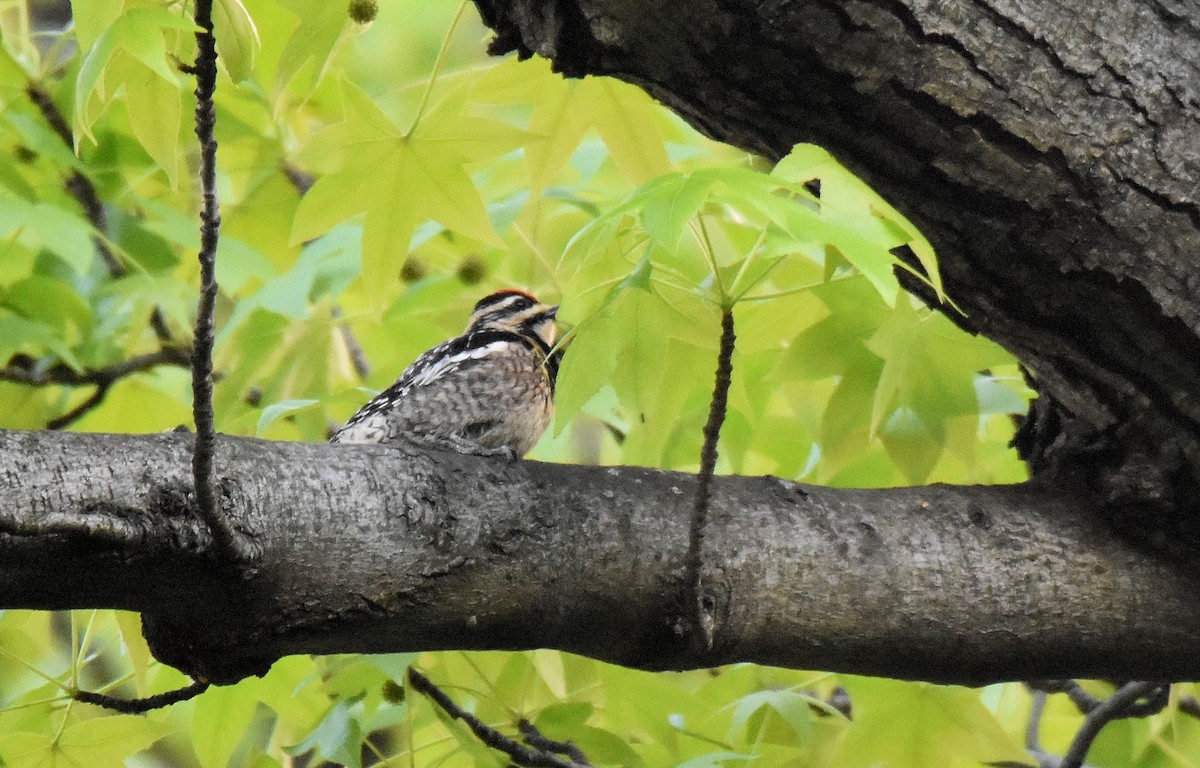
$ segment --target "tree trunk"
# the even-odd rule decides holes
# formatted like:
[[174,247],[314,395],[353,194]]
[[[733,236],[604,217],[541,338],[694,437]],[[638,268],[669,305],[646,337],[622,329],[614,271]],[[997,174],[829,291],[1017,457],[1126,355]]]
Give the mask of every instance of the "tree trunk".
[[910,217],[937,247],[946,289],[965,317],[945,308],[964,328],[991,337],[1012,351],[1032,374],[1043,397],[1020,434],[1019,446],[1036,471],[1070,473],[1085,480],[1108,516],[1127,529],[1186,556],[1200,544],[1195,488],[1200,486],[1200,6],[1191,0],[802,0],[766,3],[748,0],[475,0],[485,20],[498,33],[491,51],[544,55],[567,75],[610,74],[639,85],[713,138],[777,159],[800,141],[827,147]]
[[127,436],[0,432],[0,606],[38,609],[112,607],[141,611],[155,656],[192,674],[220,683],[263,671],[286,654],[551,647],[644,669],[684,669],[738,661],[960,683],[1069,676],[1170,679],[1200,678],[1200,657],[1191,652],[1200,630],[1200,579],[1109,535],[1106,526],[1069,486],[1015,486],[845,490],[803,486],[774,478],[717,477],[703,554],[706,586],[716,596],[714,650],[700,654],[685,635],[689,594],[685,566],[694,476],[648,469],[583,467],[484,459],[376,446],[337,446],[220,438],[217,457],[222,510],[253,550],[244,563],[222,562],[193,506],[188,468],[190,435]]

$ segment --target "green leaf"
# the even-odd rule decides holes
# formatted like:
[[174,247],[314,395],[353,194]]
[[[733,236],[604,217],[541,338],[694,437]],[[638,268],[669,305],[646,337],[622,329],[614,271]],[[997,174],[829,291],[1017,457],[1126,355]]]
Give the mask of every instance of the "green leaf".
[[[457,114],[448,108],[430,110],[410,137],[391,121],[362,90],[347,81],[341,81],[344,121],[316,135],[300,156],[309,166],[330,169],[306,194],[297,209],[291,242],[296,243],[321,235],[337,223],[364,212],[363,279],[377,308],[395,287],[398,270],[408,252],[415,225],[428,217],[457,233],[502,249],[505,244],[495,233],[482,200],[464,165],[509,152],[518,144],[522,134],[498,123],[490,123]],[[470,139],[451,153],[445,150],[457,136]]]
[[[875,228],[883,224],[893,233],[890,237],[891,242],[882,244],[888,249],[905,243],[916,256],[930,285],[942,296],[942,287],[935,255],[929,242],[903,215],[838,162],[825,150],[813,145],[797,144],[789,155],[780,161],[771,173],[796,184],[816,179],[821,181],[821,206],[836,217],[850,213],[853,220],[847,223],[850,228],[861,232],[863,227]],[[889,290],[885,295],[885,300],[891,295]]]
[[781,736],[777,734],[767,740],[788,742],[797,740],[804,742],[810,737],[812,729],[811,698],[795,691],[783,690],[766,690],[750,693],[740,698],[734,704],[733,717],[730,737],[732,741],[750,724],[757,720],[757,730],[764,734],[769,728],[764,722],[772,713],[788,726],[788,732]]
[[942,315],[928,310],[917,310],[906,296],[896,303],[896,311],[866,343],[866,347],[885,361],[871,415],[871,427],[874,432],[894,407],[909,407],[936,439],[943,437],[943,423],[949,418],[979,413],[975,382],[976,373],[993,367],[1012,363],[1012,356],[993,342],[961,333]]
[[645,196],[641,212],[642,225],[647,234],[658,242],[660,246],[669,251],[678,249],[683,230],[696,215],[707,197],[714,180],[711,174],[673,174],[659,179],[652,183],[653,193]]
[[258,30],[251,15],[241,0],[217,0],[213,8],[214,35],[218,43],[219,62],[223,64],[233,82],[239,83],[248,78],[254,67],[255,60],[262,46]]
[[496,68],[474,89],[477,94],[503,103],[520,101],[534,104],[528,130],[539,139],[524,147],[531,187],[537,195],[551,183],[580,147],[587,132],[594,128],[604,142],[614,163],[626,178],[636,184],[642,184],[668,172],[670,165],[665,148],[662,119],[652,100],[640,89],[610,78],[592,78],[565,80],[550,72],[548,63],[538,60],[511,62]]
[[41,733],[25,732],[11,732],[0,736],[0,760],[6,766],[20,766],[24,768],[56,768],[56,753],[51,737]]
[[81,50],[90,50],[103,33],[120,17],[126,0],[71,0],[71,17],[75,32],[77,42]]
[[48,203],[30,203],[18,198],[0,195],[0,237],[14,237],[23,245],[35,251],[42,248],[52,251],[81,275],[86,275],[95,257],[95,251],[91,240],[92,230],[89,224],[80,216]]
[[78,370],[82,367],[72,351],[53,328],[43,323],[8,315],[0,314],[0,360],[7,360],[18,351],[27,351],[35,355],[39,355],[50,352],[73,369]]
[[253,720],[258,703],[258,680],[244,680],[236,685],[212,687],[197,700],[191,723],[191,735],[192,745],[200,764],[206,768],[224,768],[230,764],[230,759]]
[[959,764],[1026,762],[1029,755],[1006,734],[992,713],[982,704],[976,691],[958,687],[865,678],[845,678],[844,683],[854,702],[854,727],[848,730],[841,754],[841,765],[851,768],[870,766],[904,768],[915,766],[949,766]]
[[821,180],[837,170],[841,167],[828,151],[816,144],[795,144],[791,151],[775,165],[771,172],[772,175],[796,184],[801,184],[814,180]]
[[84,336],[92,329],[92,310],[71,286],[53,278],[34,275],[15,283],[0,295],[0,306],[5,306],[21,316],[51,326],[60,337],[67,338],[74,332],[75,337]]
[[728,765],[752,761],[756,759],[756,755],[730,752],[714,752],[690,759],[679,764],[676,768],[724,768]]
[[321,401],[314,399],[295,399],[282,401],[271,405],[264,409],[258,420],[255,431],[256,436],[262,437],[269,426],[280,417],[309,408]]
[[910,408],[899,408],[894,411],[879,431],[880,440],[892,461],[903,473],[910,485],[921,485],[927,481],[942,452],[944,436],[938,428],[940,424],[931,429]]
[[165,173],[172,190],[178,186],[180,165],[180,129],[182,118],[181,87],[175,78],[165,79],[158,73],[141,63],[127,60],[110,67],[109,71],[122,80],[126,87],[124,103],[135,135],[146,152]]
[[151,662],[153,658],[143,634],[140,614],[127,611],[114,611],[113,614],[117,623],[126,654],[132,667],[138,695],[144,697],[147,693],[146,682]]
[[325,0],[281,0],[281,4],[298,19],[298,24],[285,44],[277,66],[275,87],[278,91],[286,88],[305,67],[309,67],[309,77],[304,91],[311,91],[325,74],[331,57],[343,31],[350,22],[344,4]]
[[147,748],[167,734],[168,728],[165,724],[144,717],[132,715],[117,715],[83,721],[66,727],[51,751],[56,761],[63,761],[66,765],[93,766],[119,765],[127,758]]
[[341,700],[331,708],[325,717],[305,740],[294,746],[284,749],[289,755],[298,756],[311,752],[318,756],[351,768],[361,768],[361,727],[350,711],[351,702]]
[[[146,148],[174,181],[173,163],[167,163],[160,150],[168,133],[178,134],[178,118],[173,116],[179,107],[165,114],[161,126],[153,119],[149,125],[139,125],[136,119],[153,114],[152,104],[168,108],[167,88],[175,91],[175,100],[178,105],[180,87],[179,76],[169,66],[163,30],[194,31],[193,23],[164,8],[138,7],[123,13],[108,26],[85,56],[76,81],[74,118],[76,151],[84,136],[96,143],[92,127],[107,104],[124,85],[127,98],[135,104],[130,113],[134,129],[139,136],[155,136]],[[162,80],[157,83],[147,72]],[[143,94],[143,88],[153,89]],[[135,61],[143,66],[134,66]]]

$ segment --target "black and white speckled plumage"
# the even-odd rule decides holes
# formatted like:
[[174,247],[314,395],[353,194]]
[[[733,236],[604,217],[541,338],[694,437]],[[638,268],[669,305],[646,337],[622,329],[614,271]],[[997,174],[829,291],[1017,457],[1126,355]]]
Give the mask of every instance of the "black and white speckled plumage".
[[465,451],[476,445],[485,453],[508,450],[522,456],[534,446],[551,419],[558,354],[550,355],[555,336],[555,308],[540,304],[532,297],[520,291],[501,291],[478,301],[465,333],[428,350],[414,361],[392,385],[363,406],[330,440],[337,443],[389,443],[403,436],[440,441]]

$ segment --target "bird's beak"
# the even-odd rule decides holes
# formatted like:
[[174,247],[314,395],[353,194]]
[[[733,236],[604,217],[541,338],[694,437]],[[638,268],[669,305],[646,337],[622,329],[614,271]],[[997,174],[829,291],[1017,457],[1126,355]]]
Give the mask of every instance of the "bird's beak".
[[557,312],[560,306],[552,306],[548,308],[549,318],[556,318]]

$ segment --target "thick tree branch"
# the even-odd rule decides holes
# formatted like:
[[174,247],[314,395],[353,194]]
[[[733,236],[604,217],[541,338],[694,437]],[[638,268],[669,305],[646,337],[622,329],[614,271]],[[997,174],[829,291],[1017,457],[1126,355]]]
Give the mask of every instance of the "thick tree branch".
[[1051,405],[1037,466],[1069,470],[1086,479],[1118,521],[1162,544],[1177,543],[1182,553],[1200,543],[1194,489],[1200,482],[1200,291],[1195,264],[1200,235],[1200,7],[1147,0],[1002,0],[801,0],[785,3],[727,0],[625,2],[617,0],[475,0],[496,35],[491,51],[545,56],[567,75],[608,74],[642,86],[708,135],[775,159],[799,141],[825,145],[911,217],[937,246],[945,286],[974,329],[1005,345],[1033,372]]
[[1060,485],[849,490],[802,486],[774,478],[715,477],[706,538],[706,587],[722,597],[712,652],[700,655],[673,628],[688,597],[685,567],[694,476],[636,468],[577,467],[486,459],[373,446],[331,446],[217,438],[220,502],[234,528],[260,550],[251,567],[214,569],[215,547],[190,495],[190,435],[134,436],[0,432],[0,608],[113,607],[141,611],[155,652],[162,660],[215,683],[259,671],[286,654],[551,647],[644,669],[678,669],[740,661],[962,683],[1074,677],[1193,679],[1200,677],[1200,658],[1191,651],[1200,632],[1199,576],[1113,537],[1076,490]]

